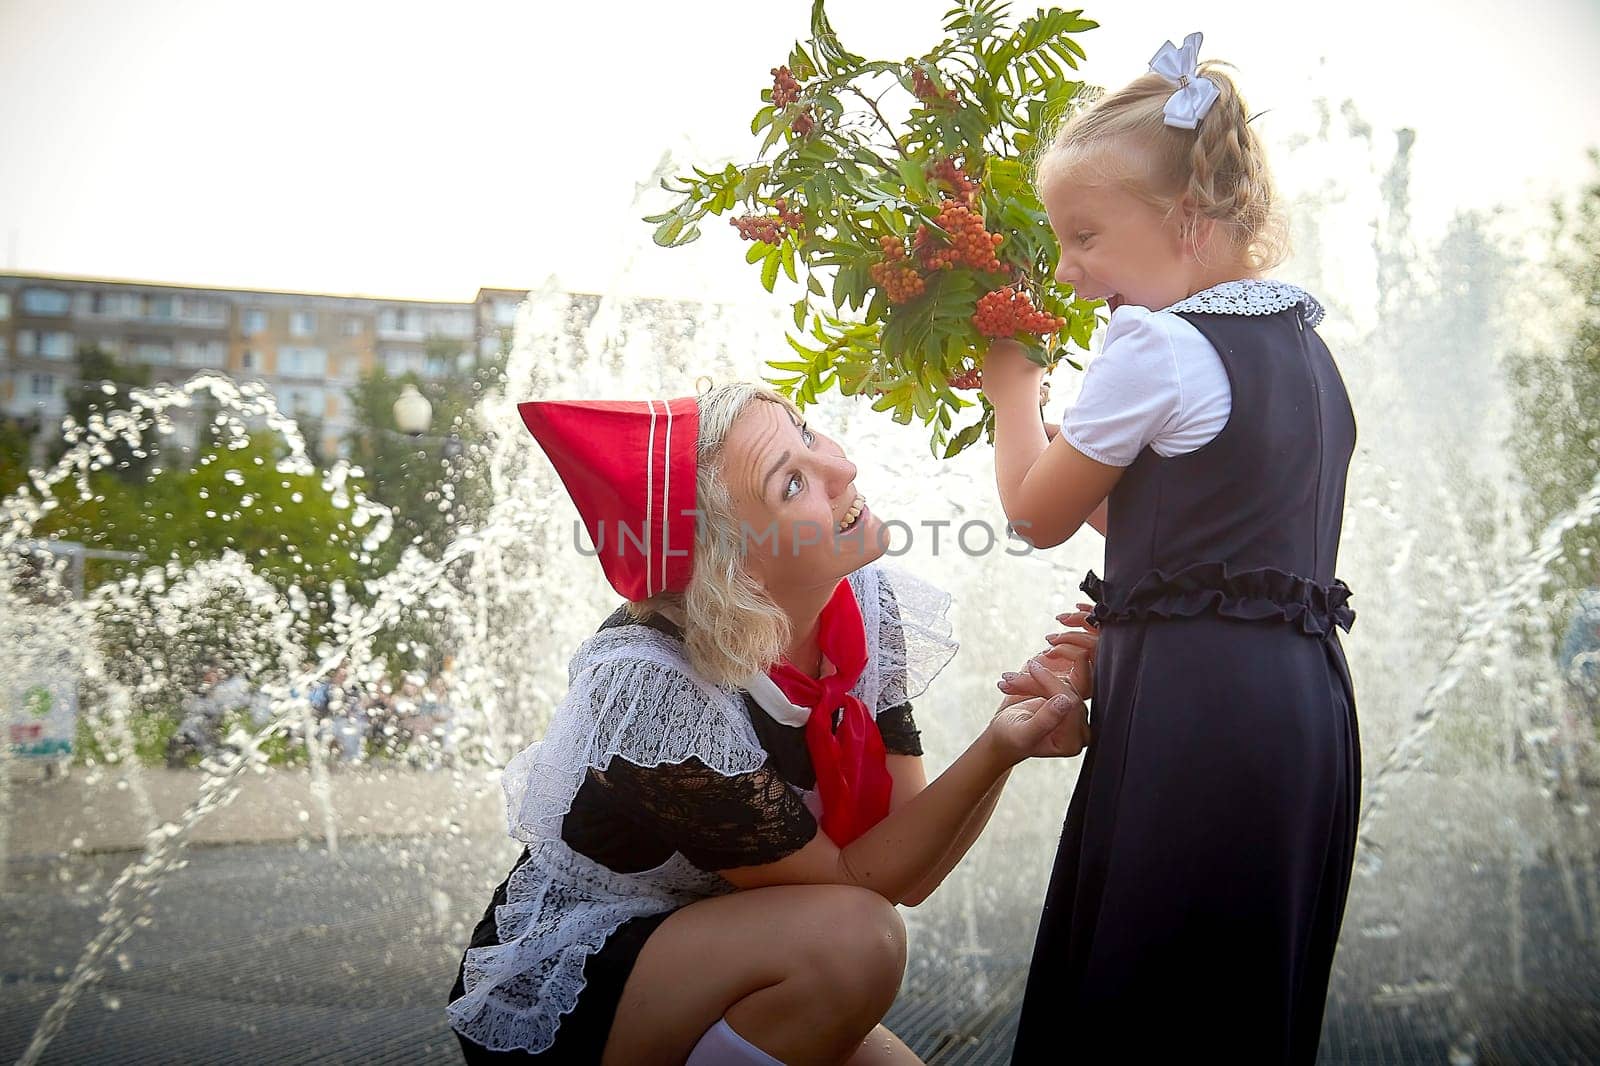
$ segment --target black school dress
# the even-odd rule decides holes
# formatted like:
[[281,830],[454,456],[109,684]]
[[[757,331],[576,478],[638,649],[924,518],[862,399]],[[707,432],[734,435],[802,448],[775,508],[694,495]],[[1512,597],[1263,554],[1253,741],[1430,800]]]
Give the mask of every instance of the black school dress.
[[[658,867],[677,852],[706,872],[778,861],[812,841],[819,825],[798,792],[815,789],[815,777],[802,728],[778,724],[746,693],[743,703],[769,762],[753,773],[724,776],[695,760],[643,769],[619,758],[585,778],[562,825],[562,838],[572,849],[618,872],[638,872]],[[493,1052],[456,1033],[468,1063],[546,1062],[566,1066],[600,1063],[625,983],[649,936],[671,912],[626,920],[584,964],[585,985],[572,1012],[562,1017],[553,1045],[537,1055],[521,1051]],[[888,754],[921,755],[922,749],[909,702],[880,712],[877,721]],[[505,902],[509,873],[496,890],[472,936],[469,949],[498,944],[495,909]],[[640,623],[620,608],[600,628],[643,624],[679,639],[682,633],[670,622],[656,615]],[[464,959],[448,1001],[464,995]],[[526,849],[515,866],[528,860]]]
[[1339,371],[1298,305],[1264,315],[1180,312],[1218,350],[1232,386],[1232,415],[1218,436],[1196,452],[1164,459],[1148,447],[1125,472],[1109,499],[1105,577],[1085,580],[1101,633],[1090,745],[1067,814],[1037,937],[1014,1054],[1014,1063],[1164,1062],[1216,1058],[1231,1063],[1313,1063],[1354,854],[1359,794],[1359,754],[1353,689],[1336,629],[1353,623],[1347,588],[1333,577],[1356,425]]

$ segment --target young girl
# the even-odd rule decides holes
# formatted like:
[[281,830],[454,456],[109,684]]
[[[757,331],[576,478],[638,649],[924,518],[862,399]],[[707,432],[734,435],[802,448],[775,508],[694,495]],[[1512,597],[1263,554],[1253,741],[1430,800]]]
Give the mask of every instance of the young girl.
[[[1039,371],[1014,344],[992,348],[983,367],[984,390],[996,410],[996,474],[1005,515],[1033,545],[1059,545],[1088,521],[1106,535],[1106,579],[1090,574],[1082,586],[1097,603],[1087,621],[1101,630],[1089,753],[1071,801],[1038,932],[1014,1061],[1175,1061],[1213,1054],[1234,1062],[1313,1062],[1354,852],[1359,774],[1354,698],[1336,627],[1350,628],[1349,591],[1334,575],[1355,422],[1338,370],[1315,329],[1323,310],[1305,291],[1261,276],[1284,257],[1266,161],[1234,83],[1214,63],[1196,64],[1199,33],[1178,49],[1167,43],[1145,74],[1066,123],[1038,164],[1036,183],[1061,249],[1057,278],[1083,298],[1104,299],[1113,307],[1104,345],[1052,440],[1038,420]],[[1038,683],[1009,674],[1000,687],[1021,696]]]

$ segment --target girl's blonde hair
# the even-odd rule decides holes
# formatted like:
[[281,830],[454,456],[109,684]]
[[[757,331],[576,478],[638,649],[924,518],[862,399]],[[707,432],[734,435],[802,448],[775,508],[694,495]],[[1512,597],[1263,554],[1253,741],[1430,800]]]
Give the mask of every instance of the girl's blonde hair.
[[1275,203],[1275,194],[1264,149],[1248,121],[1245,102],[1220,61],[1200,62],[1198,73],[1216,84],[1220,94],[1194,131],[1167,126],[1163,108],[1175,89],[1163,76],[1151,71],[1066,119],[1037,161],[1034,181],[1059,175],[1087,183],[1116,182],[1169,216],[1187,199],[1197,213],[1220,224],[1245,262],[1252,270],[1268,270],[1280,264],[1288,255],[1287,222]]
[[745,569],[743,536],[730,491],[724,482],[722,465],[724,445],[734,423],[753,401],[778,403],[799,419],[799,412],[790,400],[767,388],[746,382],[713,387],[698,396],[698,426],[696,504],[700,514],[696,532],[692,573],[687,589],[680,593],[665,593],[627,604],[632,615],[641,619],[669,607],[682,614],[686,650],[692,667],[705,681],[738,688],[751,676],[766,669],[781,658],[792,636],[789,618]]

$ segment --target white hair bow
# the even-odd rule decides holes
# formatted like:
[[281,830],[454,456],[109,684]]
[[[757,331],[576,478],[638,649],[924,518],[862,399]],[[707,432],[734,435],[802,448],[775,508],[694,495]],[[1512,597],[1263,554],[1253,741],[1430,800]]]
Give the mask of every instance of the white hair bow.
[[1196,32],[1187,35],[1181,48],[1175,47],[1169,39],[1150,61],[1150,69],[1178,88],[1168,99],[1164,107],[1164,123],[1172,127],[1194,130],[1220,94],[1220,89],[1213,81],[1198,74],[1197,69],[1199,49],[1203,39],[1202,33]]

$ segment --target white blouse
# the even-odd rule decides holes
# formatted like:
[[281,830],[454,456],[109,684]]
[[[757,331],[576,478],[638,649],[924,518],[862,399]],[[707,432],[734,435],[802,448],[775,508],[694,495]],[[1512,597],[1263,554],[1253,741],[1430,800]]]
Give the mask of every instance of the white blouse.
[[1322,318],[1321,304],[1298,287],[1272,280],[1241,280],[1223,283],[1156,312],[1134,305],[1122,305],[1112,313],[1100,354],[1089,364],[1077,399],[1062,417],[1062,435],[1075,449],[1096,462],[1119,467],[1130,466],[1147,446],[1164,458],[1188,454],[1213,441],[1227,423],[1231,410],[1231,386],[1219,355],[1209,341],[1177,311],[1267,315],[1299,303],[1306,323],[1314,327]]

